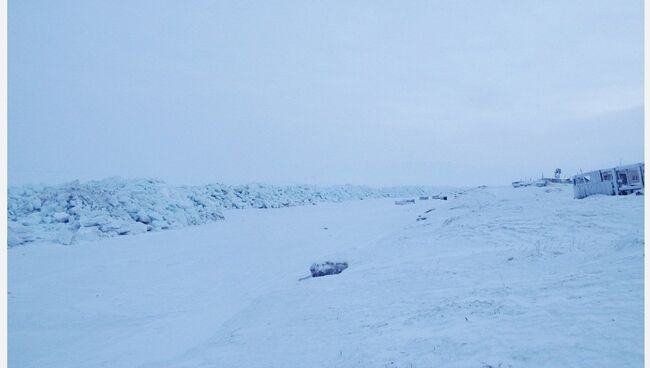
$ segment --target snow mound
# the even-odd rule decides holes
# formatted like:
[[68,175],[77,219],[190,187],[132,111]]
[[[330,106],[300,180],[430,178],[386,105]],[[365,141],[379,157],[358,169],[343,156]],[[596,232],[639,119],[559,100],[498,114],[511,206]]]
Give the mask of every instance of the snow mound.
[[258,184],[230,186],[221,184],[213,184],[202,186],[172,186],[158,180],[110,178],[82,183],[78,181],[54,186],[25,186],[8,188],[8,246],[14,246],[39,241],[49,241],[68,245],[80,240],[92,240],[119,235],[136,234],[201,224],[223,219],[222,209],[261,208],[274,208],[369,198],[412,196],[430,194],[436,190],[430,187],[417,187],[413,186],[382,188],[347,185],[323,187],[305,185],[277,186]]

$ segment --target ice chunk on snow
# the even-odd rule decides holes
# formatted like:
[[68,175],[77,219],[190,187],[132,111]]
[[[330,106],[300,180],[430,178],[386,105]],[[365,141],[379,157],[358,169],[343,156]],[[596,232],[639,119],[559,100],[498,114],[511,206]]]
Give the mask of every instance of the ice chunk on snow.
[[328,275],[339,274],[344,270],[348,268],[348,264],[345,262],[332,262],[328,261],[320,264],[316,263],[311,265],[310,270],[312,277],[319,277]]
[[55,222],[65,223],[69,221],[70,216],[67,213],[63,212],[56,212],[58,213],[54,213],[53,216],[52,216]]
[[35,212],[25,217],[21,223],[25,226],[31,226],[39,224],[42,222],[42,218],[40,213],[36,212]]
[[68,245],[72,244],[74,237],[74,232],[69,229],[64,228],[60,230],[57,234],[56,238],[57,242],[62,243],[60,244]]
[[84,227],[88,227],[99,226],[107,224],[111,221],[111,218],[107,215],[100,215],[89,217],[85,215],[81,217],[79,221],[80,225]]
[[75,236],[76,241],[77,240],[95,240],[99,239],[104,236],[106,236],[104,234],[98,227],[94,226],[84,226],[86,227],[81,227],[77,232]]

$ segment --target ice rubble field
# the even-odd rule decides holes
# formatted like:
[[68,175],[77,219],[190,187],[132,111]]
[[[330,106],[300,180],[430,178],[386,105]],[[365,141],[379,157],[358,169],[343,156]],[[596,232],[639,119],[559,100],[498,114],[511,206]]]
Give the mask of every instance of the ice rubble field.
[[[224,211],[226,220],[169,231],[73,243],[69,247],[47,241],[9,248],[9,367],[524,367],[641,367],[643,363],[643,196],[612,197],[596,196],[574,201],[570,187],[474,188],[448,201],[416,201],[415,205],[395,206],[392,199],[380,199],[261,210]],[[297,281],[308,274],[312,261],[347,261],[350,267],[340,274]]]
[[427,194],[437,194],[432,187],[407,187],[375,188],[349,185],[324,187],[297,185],[283,187],[258,184],[234,186],[219,184],[175,187],[157,180],[128,180],[113,178],[85,183],[74,182],[56,186],[27,186],[10,188],[8,192],[8,245],[12,246],[44,240],[67,244],[82,240],[92,240],[119,235],[134,234],[200,224],[223,219],[222,210],[234,208],[273,208],[357,199],[389,197]]

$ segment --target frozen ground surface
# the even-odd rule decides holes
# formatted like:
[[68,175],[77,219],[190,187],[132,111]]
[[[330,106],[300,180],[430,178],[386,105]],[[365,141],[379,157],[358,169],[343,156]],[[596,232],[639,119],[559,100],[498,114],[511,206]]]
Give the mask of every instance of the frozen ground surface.
[[[574,201],[570,188],[503,188],[476,188],[450,201],[416,201],[415,205],[395,206],[392,200],[380,199],[263,210],[225,211],[226,220],[177,230],[72,244],[37,243],[9,248],[9,367],[505,367],[641,367],[643,363],[643,197],[592,197]],[[308,274],[311,263],[327,261],[347,261],[350,267],[340,274],[297,281]]]

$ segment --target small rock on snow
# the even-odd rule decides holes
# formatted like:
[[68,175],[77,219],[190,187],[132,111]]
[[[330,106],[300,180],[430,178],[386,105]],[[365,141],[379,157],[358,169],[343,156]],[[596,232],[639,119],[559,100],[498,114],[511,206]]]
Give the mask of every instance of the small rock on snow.
[[311,265],[310,270],[312,277],[319,277],[328,275],[339,274],[344,270],[348,268],[347,262],[328,262],[323,263],[319,264],[315,263]]

